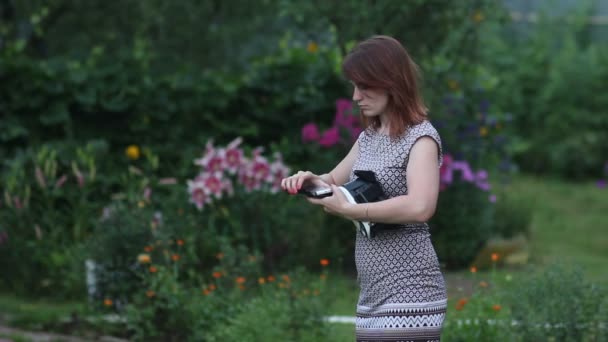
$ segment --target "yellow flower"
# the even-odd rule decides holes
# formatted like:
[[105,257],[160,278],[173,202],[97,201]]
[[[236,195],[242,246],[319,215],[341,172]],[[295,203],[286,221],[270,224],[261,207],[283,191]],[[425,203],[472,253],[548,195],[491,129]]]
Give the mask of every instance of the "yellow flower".
[[482,126],[479,131],[480,135],[480,136],[484,137],[488,135],[488,128],[484,126]]
[[125,151],[126,155],[129,159],[136,160],[140,158],[141,153],[139,147],[136,145],[131,145],[127,147]]
[[455,80],[448,80],[447,85],[448,83],[448,87],[452,90],[458,90],[459,88],[459,83]]
[[138,203],[138,207],[140,208],[144,208],[145,206],[145,202],[143,201],[139,201]]
[[143,263],[150,263],[151,261],[150,255],[148,254],[142,254],[138,255],[138,262]]
[[317,43],[310,41],[307,46],[307,51],[311,53],[316,53],[318,50],[318,44],[315,44]]
[[261,284],[265,284],[266,282],[265,278],[264,277],[260,277],[258,280],[258,283]]
[[484,20],[485,18],[482,12],[478,10],[473,14],[472,18],[475,23],[478,23]]

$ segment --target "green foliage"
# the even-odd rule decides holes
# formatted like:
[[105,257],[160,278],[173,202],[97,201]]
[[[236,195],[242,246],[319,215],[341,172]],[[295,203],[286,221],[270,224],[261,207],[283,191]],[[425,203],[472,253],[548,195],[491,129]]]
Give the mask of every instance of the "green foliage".
[[97,155],[103,154],[103,147],[91,143],[81,148],[71,149],[67,156],[59,154],[57,150],[44,146],[36,150],[30,150],[7,163],[8,171],[1,176],[5,182],[2,188],[4,204],[0,212],[0,228],[6,238],[0,249],[2,267],[13,269],[11,273],[3,273],[0,281],[2,286],[20,294],[53,295],[59,297],[79,296],[83,283],[78,274],[84,268],[82,244],[91,234],[93,222],[98,209],[95,204],[101,186],[96,176]]
[[[301,336],[318,336],[322,333],[324,325],[321,319],[321,280],[313,281],[310,276],[300,270],[279,276],[267,276],[260,272],[261,258],[252,254],[248,249],[241,246],[235,248],[224,242],[218,265],[213,274],[201,275],[198,281],[188,282],[181,278],[179,268],[186,266],[181,260],[171,260],[172,264],[167,265],[153,257],[149,265],[145,263],[140,271],[143,281],[142,288],[135,294],[134,299],[126,308],[127,325],[135,333],[132,337],[136,340],[169,341],[201,341],[232,340],[239,335],[241,339],[256,341],[263,337],[271,337],[283,340],[302,340]],[[151,267],[156,267],[154,272],[150,271]]]
[[603,138],[608,130],[608,116],[602,114],[608,103],[608,98],[605,94],[605,81],[608,76],[608,49],[602,45],[589,43],[585,35],[587,17],[585,13],[576,13],[575,22],[564,23],[565,17],[550,18],[542,15],[529,35],[513,34],[512,30],[489,24],[481,37],[485,48],[481,50],[482,59],[499,77],[494,97],[500,107],[513,113],[516,134],[519,142],[516,146],[516,159],[523,170],[545,174],[549,173],[565,177],[582,178],[601,175],[603,165],[608,154]]
[[551,265],[546,269],[523,281],[507,294],[507,300],[510,305],[513,319],[522,323],[518,333],[524,341],[532,340],[539,341],[551,340],[562,341],[570,340],[581,341],[595,341],[602,333],[600,323],[606,320],[606,311],[602,308],[608,301],[608,297],[606,291],[585,280],[581,273],[578,269],[561,265]]
[[493,234],[493,227],[494,209],[493,204],[489,202],[487,193],[476,188],[472,183],[456,182],[440,194],[437,209],[439,215],[435,215],[429,223],[431,230],[431,237],[440,262],[448,268],[460,268],[469,266],[476,254]]

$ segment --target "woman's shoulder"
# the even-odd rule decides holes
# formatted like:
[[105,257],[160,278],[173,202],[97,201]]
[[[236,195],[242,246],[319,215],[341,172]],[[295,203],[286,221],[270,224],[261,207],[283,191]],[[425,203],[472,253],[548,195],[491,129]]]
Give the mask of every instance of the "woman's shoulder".
[[429,135],[433,137],[439,138],[439,133],[432,123],[427,119],[426,119],[421,122],[417,124],[413,125],[407,130],[406,134],[406,138],[412,138],[416,139],[422,136]]

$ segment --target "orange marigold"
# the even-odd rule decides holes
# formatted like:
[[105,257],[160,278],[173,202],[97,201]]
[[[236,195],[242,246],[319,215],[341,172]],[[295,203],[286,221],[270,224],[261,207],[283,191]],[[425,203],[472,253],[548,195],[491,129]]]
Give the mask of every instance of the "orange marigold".
[[497,312],[501,310],[501,306],[497,304],[496,304],[492,306],[492,309]]
[[329,260],[327,259],[321,259],[320,261],[320,265],[324,267],[329,265]]
[[267,277],[268,282],[274,282],[276,279],[274,276],[270,275]]
[[235,281],[236,281],[237,284],[241,284],[245,283],[246,279],[245,277],[237,277]]
[[113,301],[111,299],[107,298],[103,301],[104,306],[109,307],[113,305]]
[[287,275],[283,275],[282,278],[285,282],[290,282],[290,277]]
[[181,257],[179,257],[181,256],[177,254],[173,254],[171,257],[172,260],[175,261],[179,261]]
[[153,250],[153,247],[149,246],[145,246],[144,249],[144,251],[149,253],[150,252]]
[[264,277],[260,277],[259,279],[258,277],[258,283],[261,284],[265,284],[266,280]]
[[217,290],[216,289],[216,285],[214,284],[210,284],[207,288],[211,291]]
[[207,289],[203,289],[202,292],[202,294],[206,296],[210,294],[211,292],[211,291]]
[[495,262],[499,260],[499,254],[497,253],[492,253],[491,258],[492,261]]
[[221,278],[222,277],[222,273],[218,271],[214,271],[216,272],[213,272],[212,276],[217,279],[217,278]]
[[183,246],[184,244],[184,240],[178,239],[176,242],[178,246]]
[[146,254],[142,254],[138,255],[138,262],[143,263],[150,263],[151,261],[150,255]]
[[147,290],[149,291],[146,291],[146,296],[150,298],[154,297],[155,296],[155,292],[151,290]]
[[156,273],[158,271],[157,267],[153,266],[150,266],[149,268],[149,272],[152,273]]
[[470,272],[472,273],[476,273],[477,271],[477,267],[473,266],[470,268]]

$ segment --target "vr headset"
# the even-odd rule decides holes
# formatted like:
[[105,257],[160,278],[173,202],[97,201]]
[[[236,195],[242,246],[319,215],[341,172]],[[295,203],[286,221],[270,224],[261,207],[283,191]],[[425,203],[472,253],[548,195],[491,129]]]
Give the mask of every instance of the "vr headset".
[[[366,170],[355,170],[354,174],[357,178],[339,187],[349,202],[354,204],[369,203],[385,200],[387,198],[376,178],[374,172]],[[352,222],[362,235],[368,238],[372,238],[376,235],[378,231],[388,229],[396,229],[400,227],[398,225],[390,224],[373,223],[369,222],[353,220]]]

